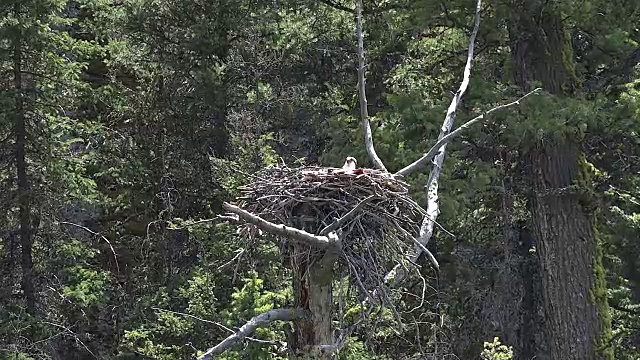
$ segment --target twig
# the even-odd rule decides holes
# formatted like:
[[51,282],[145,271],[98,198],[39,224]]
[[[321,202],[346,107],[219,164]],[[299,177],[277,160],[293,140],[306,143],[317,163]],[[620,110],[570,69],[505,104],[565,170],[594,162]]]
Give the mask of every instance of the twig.
[[382,161],[376,153],[373,141],[367,106],[367,102],[365,86],[366,85],[365,70],[366,70],[363,37],[362,12],[362,0],[356,0],[356,28],[357,46],[359,66],[358,69],[358,82],[361,118],[364,134],[365,147],[370,159],[376,168],[386,171],[387,170]]
[[331,224],[330,224],[320,231],[320,235],[326,235],[333,231],[334,231],[341,227],[344,223],[350,219],[360,210],[361,210],[364,205],[373,199],[378,197],[375,195],[371,195],[363,200],[355,207],[346,214]]
[[52,323],[47,321],[43,321],[43,323],[49,325],[63,329],[74,337],[75,340],[84,347],[85,350],[89,353],[96,359],[98,359],[98,357],[87,347],[85,343],[81,341],[76,333],[75,333],[70,329],[69,328],[59,324]]
[[109,246],[114,258],[115,264],[118,275],[120,271],[116,253],[111,243],[105,236],[94,231],[84,226],[77,224],[69,222],[63,221],[58,222],[62,224],[73,226],[84,230],[96,236],[98,236],[104,240]]
[[206,360],[214,358],[217,354],[218,356],[231,347],[240,342],[255,331],[259,327],[263,327],[275,321],[290,321],[300,319],[308,316],[308,311],[301,309],[273,309],[256,316],[251,319],[236,332],[225,339],[215,346],[209,349],[197,359],[202,360]]
[[236,255],[230,260],[224,264],[218,267],[217,270],[220,270],[227,266],[238,259],[244,254],[246,250],[244,249],[240,249]]
[[415,244],[425,253],[429,260],[431,262],[435,269],[439,271],[439,264],[435,257],[434,256],[418,239],[412,238]]
[[351,326],[350,326],[342,331],[341,332],[340,336],[336,339],[335,343],[326,345],[319,345],[319,347],[324,354],[333,354],[337,352],[343,348],[347,343],[351,334],[356,327],[358,325],[363,321],[362,317]]
[[220,220],[234,221],[238,221],[240,219],[236,216],[222,215],[217,215],[216,217],[207,219],[204,219],[192,222],[179,227],[167,227],[167,229],[172,230],[180,230],[188,228],[197,225],[201,224],[215,221]]

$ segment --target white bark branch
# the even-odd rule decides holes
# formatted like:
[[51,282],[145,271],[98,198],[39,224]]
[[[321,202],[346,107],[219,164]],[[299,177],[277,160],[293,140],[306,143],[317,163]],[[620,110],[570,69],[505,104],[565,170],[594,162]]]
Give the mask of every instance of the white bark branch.
[[[457,109],[466,90],[469,83],[474,53],[475,41],[478,31],[480,23],[481,0],[477,0],[474,22],[474,26],[469,41],[467,58],[462,81],[450,104],[438,138],[438,142],[449,133],[453,125]],[[446,142],[434,150],[432,155],[428,156],[431,151],[423,156],[418,160],[397,172],[396,175],[407,175],[416,170],[425,164],[437,153],[436,159],[434,162],[434,170],[438,167],[438,174],[433,178],[430,177],[429,184],[435,179],[436,183],[439,176],[439,169],[444,159],[444,154],[446,146]]]
[[[445,156],[446,146],[445,142],[439,149],[434,160],[434,164],[427,183],[426,188],[428,189],[426,215],[423,220],[414,253],[415,254],[409,259],[415,263],[423,252],[432,236],[435,222],[440,212],[438,194],[438,181]],[[481,0],[477,0],[476,9],[473,29],[469,41],[467,60],[464,71],[463,80],[450,105],[438,138],[439,141],[446,137],[451,130],[460,101],[469,84],[474,53],[475,41],[480,23]]]
[[[161,312],[163,312],[181,316],[190,318],[199,321],[215,325],[224,330],[231,333],[235,333],[235,331],[222,324],[221,323],[205,319],[190,314],[179,312],[173,311],[156,307],[151,307],[151,309]],[[286,346],[286,342],[279,341],[264,340],[246,336],[246,339],[258,343],[279,346]]]
[[256,316],[251,319],[236,332],[225,339],[215,346],[209,349],[197,359],[202,360],[208,360],[214,358],[251,335],[257,328],[266,326],[275,321],[290,321],[303,318],[303,317],[307,316],[307,311],[300,309],[273,309]]
[[[438,140],[429,152],[413,163],[399,171],[395,174],[405,176],[414,171],[423,165],[435,155],[434,165],[429,177],[426,187],[428,190],[428,196],[426,212],[421,226],[419,235],[415,242],[414,253],[407,256],[408,261],[415,263],[422,253],[426,251],[427,255],[436,268],[438,268],[437,261],[433,255],[427,250],[426,246],[433,233],[433,229],[436,219],[439,214],[438,197],[438,181],[447,143],[455,136],[447,137],[453,125],[457,108],[460,102],[462,96],[468,87],[473,59],[475,40],[479,28],[480,18],[481,0],[477,0],[476,9],[474,20],[474,27],[469,40],[467,60],[462,81],[449,107],[439,135]],[[407,274],[399,263],[385,277],[385,281],[389,281],[392,285],[396,285],[404,280]]]
[[395,173],[395,175],[405,176],[411,172],[424,165],[429,160],[435,156],[443,145],[450,143],[454,138],[458,136],[463,132],[476,123],[487,118],[492,113],[515,105],[519,105],[522,100],[531,95],[541,90],[541,88],[536,88],[513,102],[497,106],[479,115],[468,121],[453,131],[438,140],[427,153],[413,163]]
[[331,233],[326,236],[315,235],[299,229],[281,224],[274,224],[234,205],[225,202],[222,207],[226,210],[236,214],[243,220],[256,226],[262,230],[278,236],[286,237],[299,242],[322,249],[325,249],[338,243],[338,239],[336,233]]
[[387,170],[382,161],[376,153],[373,141],[371,128],[369,120],[365,87],[366,83],[365,73],[366,69],[364,49],[362,17],[362,11],[363,9],[362,0],[356,0],[356,28],[357,46],[359,66],[358,69],[358,85],[359,91],[360,109],[366,150],[370,159],[376,168],[386,171]]

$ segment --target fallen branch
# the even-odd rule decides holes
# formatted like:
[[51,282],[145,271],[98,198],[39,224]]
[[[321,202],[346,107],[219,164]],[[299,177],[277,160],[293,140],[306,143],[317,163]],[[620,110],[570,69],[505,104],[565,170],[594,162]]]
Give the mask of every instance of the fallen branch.
[[282,224],[274,224],[236,206],[225,202],[222,207],[228,211],[235,213],[243,220],[254,225],[260,229],[269,233],[295,240],[308,245],[323,249],[325,249],[337,243],[338,239],[336,233],[331,233],[326,236],[312,234],[302,230]]
[[209,349],[197,359],[202,360],[212,359],[216,356],[221,354],[228,349],[242,341],[254,332],[259,327],[263,327],[275,321],[290,321],[300,319],[308,316],[308,311],[301,309],[273,309],[256,316],[251,319],[236,332],[225,339],[217,345]]
[[366,69],[364,50],[362,15],[362,0],[356,0],[356,29],[358,60],[358,82],[360,106],[361,117],[364,134],[365,147],[370,159],[376,168],[386,171],[387,170],[382,161],[376,153],[373,141],[371,128],[369,120],[365,87],[366,83],[365,73]]

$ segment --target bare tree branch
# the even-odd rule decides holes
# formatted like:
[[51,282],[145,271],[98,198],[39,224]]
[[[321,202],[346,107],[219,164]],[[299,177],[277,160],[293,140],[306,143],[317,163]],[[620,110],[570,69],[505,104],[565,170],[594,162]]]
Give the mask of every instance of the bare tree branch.
[[311,246],[317,247],[323,249],[333,246],[338,243],[338,236],[334,233],[330,233],[326,236],[316,235],[307,232],[296,228],[287,226],[283,224],[275,224],[261,218],[236,206],[225,202],[223,208],[238,215],[243,220],[256,226],[260,229],[269,233],[289,238]]
[[[151,309],[162,312],[168,313],[185,317],[191,318],[198,321],[215,325],[224,330],[231,333],[235,333],[234,330],[218,322],[213,321],[201,318],[190,314],[179,312],[169,310],[156,307],[151,307]],[[286,345],[283,341],[274,341],[258,339],[247,336],[246,339],[257,343],[273,345],[280,346]]]
[[232,221],[236,222],[240,219],[236,216],[234,215],[228,216],[230,215],[217,215],[216,217],[207,219],[203,219],[191,222],[179,227],[175,226],[171,226],[167,227],[167,229],[172,230],[179,230],[186,229],[190,227],[195,226],[200,224],[212,222],[220,220],[223,221]]
[[440,150],[440,148],[449,143],[455,138],[474,124],[482,120],[486,119],[489,114],[515,105],[519,105],[522,100],[531,95],[541,90],[541,88],[536,88],[518,99],[512,102],[495,107],[475,117],[438,140],[427,153],[413,163],[395,173],[395,175],[405,176],[416,169],[425,165],[427,161],[433,158]]
[[[474,53],[475,41],[478,31],[480,23],[480,18],[481,0],[477,0],[476,11],[474,22],[474,26],[469,41],[467,59],[462,81],[450,104],[438,138],[438,143],[449,133],[453,125],[457,109],[461,101],[461,99],[467,88],[470,80],[470,76]],[[444,159],[446,143],[444,143],[434,151],[430,151],[415,162],[400,170],[395,174],[405,176],[416,170],[425,164],[437,153],[436,159],[434,162],[434,168],[438,173],[435,177],[429,179],[429,184],[434,180],[437,182],[439,175],[439,170]],[[428,154],[433,152],[435,154]]]
[[363,39],[362,10],[362,0],[356,0],[356,31],[358,55],[359,64],[358,71],[358,83],[360,103],[360,109],[366,150],[370,159],[376,168],[386,171],[387,170],[382,161],[378,156],[375,150],[372,136],[372,132],[369,120],[365,87],[366,83],[365,74],[366,69]]
[[[438,268],[436,259],[428,250],[426,246],[432,235],[434,225],[439,214],[438,195],[438,181],[445,154],[446,144],[452,137],[445,139],[451,130],[455,117],[457,108],[460,102],[462,96],[468,87],[473,59],[475,40],[479,29],[480,21],[481,0],[477,0],[474,21],[474,27],[469,40],[467,60],[462,81],[458,90],[455,94],[449,107],[439,135],[438,140],[431,150],[417,161],[397,172],[396,175],[407,175],[416,170],[435,155],[434,165],[429,177],[426,187],[428,192],[426,211],[420,230],[419,236],[415,241],[414,253],[407,256],[407,260],[412,263],[415,263],[422,253],[426,251],[427,255],[436,268]],[[398,264],[385,276],[385,280],[390,282],[394,285],[403,281],[407,274],[402,267],[402,264]]]
[[197,359],[202,360],[212,359],[216,356],[221,354],[228,349],[246,338],[254,332],[257,328],[266,326],[275,321],[290,321],[300,319],[308,316],[308,312],[303,309],[273,309],[256,316],[251,319],[236,332],[225,339],[217,345],[209,349]]
[[[434,160],[434,164],[426,186],[428,190],[427,201],[427,214],[423,220],[414,253],[415,254],[409,259],[415,263],[423,252],[432,236],[435,222],[440,212],[438,197],[438,182],[445,155],[446,142],[440,148]],[[474,53],[475,40],[477,35],[480,24],[480,16],[482,0],[478,0],[476,4],[476,9],[474,21],[474,27],[469,40],[467,60],[464,71],[463,80],[450,105],[439,136],[438,141],[442,140],[451,130],[455,118],[456,112],[462,97],[469,84]]]
[[69,328],[65,326],[58,324],[46,321],[43,321],[42,323],[59,328],[64,330],[63,334],[64,333],[67,333],[71,335],[84,349],[96,359],[98,359],[98,358],[87,346],[80,338],[78,335]]

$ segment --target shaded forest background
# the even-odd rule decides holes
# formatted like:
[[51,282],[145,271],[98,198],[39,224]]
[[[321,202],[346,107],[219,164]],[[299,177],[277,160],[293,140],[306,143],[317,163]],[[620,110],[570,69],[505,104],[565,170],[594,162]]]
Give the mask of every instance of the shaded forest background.
[[[340,166],[346,156],[355,156],[362,166],[370,167],[362,139],[357,88],[357,59],[353,3],[328,0],[24,0],[2,0],[0,12],[0,359],[189,359],[216,343],[257,313],[291,302],[290,271],[281,263],[277,247],[239,243],[235,228],[227,223],[196,221],[215,217],[257,170],[278,163]],[[640,359],[640,27],[640,7],[636,0],[527,1],[495,0],[484,3],[471,83],[456,117],[462,121],[522,95],[528,86],[542,85],[548,91],[475,126],[449,146],[440,184],[440,224],[429,246],[440,263],[440,273],[428,269],[427,302],[416,308],[414,299],[402,300],[403,332],[394,331],[392,316],[381,315],[375,327],[361,323],[340,355],[340,359],[445,358],[476,359],[495,337],[514,350],[514,359],[529,359],[547,346],[541,333],[540,270],[536,237],[531,229],[532,191],[528,152],[570,128],[578,132],[586,170],[591,174],[589,209],[596,217],[598,258],[591,270],[605,277],[608,305],[603,316],[612,329],[601,346],[618,359]],[[416,159],[434,143],[453,93],[461,80],[475,4],[472,0],[364,1],[367,93],[376,149],[392,173]],[[276,324],[253,335],[260,341],[250,341],[224,354],[227,359],[281,359],[280,342],[286,341],[284,324]],[[537,66],[553,47],[562,49],[555,61],[563,73],[554,84],[543,77],[557,70]],[[425,204],[427,171],[406,178],[418,203]],[[407,288],[421,289],[422,283],[406,283]],[[532,79],[518,70],[531,67]]]

